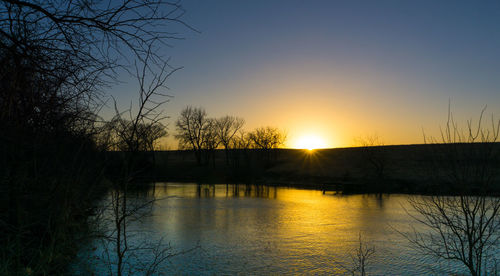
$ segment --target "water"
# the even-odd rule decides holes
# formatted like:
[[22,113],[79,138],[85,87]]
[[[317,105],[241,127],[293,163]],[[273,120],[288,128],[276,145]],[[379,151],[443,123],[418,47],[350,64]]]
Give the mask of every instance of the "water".
[[[129,226],[131,247],[147,242],[155,242],[162,239],[170,244],[170,254],[175,254],[158,267],[159,274],[187,274],[216,275],[251,274],[255,275],[270,274],[346,274],[353,265],[352,257],[359,244],[360,234],[365,244],[375,248],[375,253],[368,263],[367,270],[370,275],[384,275],[461,274],[465,272],[460,264],[439,261],[415,252],[401,233],[408,233],[414,227],[417,231],[421,230],[404,209],[411,210],[407,195],[337,195],[330,193],[324,194],[320,191],[278,187],[260,187],[240,185],[209,185],[158,183],[147,192],[131,198],[131,202],[144,202],[153,198],[158,199],[140,220],[132,222]],[[75,273],[86,274],[90,269],[101,274],[107,272],[104,244],[95,242],[80,252],[80,263]],[[135,267],[151,258],[151,250],[147,250],[128,261]]]

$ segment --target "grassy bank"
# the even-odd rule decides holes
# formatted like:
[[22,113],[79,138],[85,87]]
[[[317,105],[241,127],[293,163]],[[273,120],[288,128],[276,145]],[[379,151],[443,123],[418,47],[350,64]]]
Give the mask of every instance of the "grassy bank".
[[[263,152],[256,150],[241,150],[233,152],[233,157],[227,163],[224,150],[217,150],[205,165],[198,166],[193,153],[189,151],[165,151],[155,152],[153,159],[155,163],[154,170],[143,176],[158,181],[196,182],[211,183],[259,183],[269,185],[298,186],[349,192],[421,193],[425,194],[442,193],[452,193],[457,190],[457,185],[476,185],[472,182],[483,180],[478,177],[490,177],[492,182],[488,186],[489,192],[500,194],[500,144],[479,144],[410,145],[325,149],[311,151],[294,149],[279,149],[274,151],[272,161],[263,157]],[[462,181],[471,183],[457,183],[457,174],[471,174]],[[493,151],[486,159],[483,152]]]

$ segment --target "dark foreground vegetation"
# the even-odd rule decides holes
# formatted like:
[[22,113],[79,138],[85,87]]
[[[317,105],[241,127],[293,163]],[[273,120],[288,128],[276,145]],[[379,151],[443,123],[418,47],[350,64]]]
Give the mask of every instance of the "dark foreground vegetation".
[[[178,3],[160,0],[154,2],[143,0],[109,1],[69,1],[65,0],[31,1],[4,0],[0,4],[0,275],[63,275],[82,243],[89,239],[100,238],[109,242],[114,261],[109,261],[110,273],[119,275],[123,273],[125,257],[132,248],[126,244],[126,220],[141,208],[128,206],[125,196],[135,174],[144,167],[136,155],[138,151],[152,150],[152,141],[166,133],[162,123],[162,106],[169,98],[163,93],[166,80],[177,68],[168,65],[168,58],[160,55],[158,49],[173,39],[181,38],[173,33],[174,29],[190,29],[180,19],[184,11]],[[127,110],[121,110],[115,102],[112,119],[100,117],[100,109],[113,106],[112,98],[104,94],[104,89],[118,83],[118,72],[137,81],[138,101]],[[109,164],[106,150],[120,150],[127,152],[120,162],[119,174],[108,178],[106,168]],[[100,222],[94,219],[108,210],[113,215],[107,219],[113,222],[113,231],[106,235],[94,232]],[[111,193],[112,197],[110,204],[101,209],[96,206],[100,198]],[[152,273],[154,264],[145,270]]]

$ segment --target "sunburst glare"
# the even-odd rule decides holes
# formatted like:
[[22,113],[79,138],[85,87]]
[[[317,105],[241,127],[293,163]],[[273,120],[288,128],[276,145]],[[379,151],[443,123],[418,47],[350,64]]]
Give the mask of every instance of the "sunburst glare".
[[326,144],[324,140],[319,136],[311,134],[302,136],[298,139],[295,144],[295,148],[312,150],[316,149],[325,148]]

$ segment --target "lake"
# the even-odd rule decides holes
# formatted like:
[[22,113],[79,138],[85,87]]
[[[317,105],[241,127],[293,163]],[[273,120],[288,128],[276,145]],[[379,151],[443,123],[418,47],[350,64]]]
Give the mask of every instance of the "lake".
[[[129,198],[129,202],[140,204],[156,198],[144,215],[132,220],[128,226],[130,247],[142,247],[146,243],[154,244],[161,239],[170,246],[169,254],[174,255],[158,267],[159,274],[221,275],[246,274],[260,275],[265,274],[348,274],[348,269],[353,267],[352,257],[359,246],[360,234],[364,244],[376,248],[367,265],[367,272],[371,275],[385,275],[460,274],[464,272],[461,265],[432,259],[415,251],[401,233],[408,233],[414,226],[417,231],[422,230],[407,213],[412,211],[408,201],[409,195],[342,195],[329,192],[324,194],[320,191],[281,187],[240,185],[203,185],[179,183],[157,183],[145,192],[135,194]],[[75,274],[86,274],[90,270],[103,274],[108,271],[106,263],[114,258],[106,259],[106,248],[113,248],[104,243],[95,241],[80,251],[79,263],[75,265]],[[128,260],[132,268],[139,266],[153,257],[150,249],[131,251],[132,257]]]

